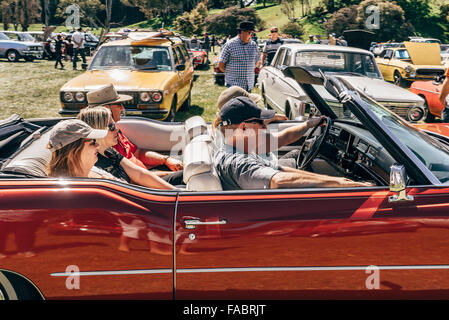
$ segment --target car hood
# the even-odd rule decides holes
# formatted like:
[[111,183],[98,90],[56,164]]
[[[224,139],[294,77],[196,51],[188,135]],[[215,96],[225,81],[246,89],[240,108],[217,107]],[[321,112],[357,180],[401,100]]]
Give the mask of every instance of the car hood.
[[156,72],[148,71],[137,71],[115,69],[111,70],[90,70],[68,81],[60,90],[92,90],[107,84],[112,83],[118,91],[129,91],[143,89],[158,89],[163,90],[167,81],[172,77],[173,72],[169,71],[160,71]]
[[[356,88],[378,102],[384,104],[396,103],[400,102],[402,103],[421,104],[425,103],[423,99],[417,95],[409,91],[398,86],[380,79],[374,79],[366,77],[352,76],[339,76],[339,77],[344,79]],[[314,87],[323,98],[328,101],[337,102],[337,99],[330,95],[324,87],[316,84]]]
[[441,54],[440,47],[438,43],[428,43],[408,42],[404,42],[404,45],[406,48],[414,65],[431,65],[435,66],[436,65],[441,66]]

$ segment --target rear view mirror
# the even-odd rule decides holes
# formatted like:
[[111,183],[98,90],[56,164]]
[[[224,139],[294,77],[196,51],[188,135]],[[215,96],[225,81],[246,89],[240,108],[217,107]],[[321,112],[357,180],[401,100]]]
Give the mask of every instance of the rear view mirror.
[[185,64],[180,64],[176,66],[176,71],[184,71],[185,69]]
[[391,166],[390,171],[390,191],[398,193],[394,195],[389,198],[389,202],[408,201],[412,201],[414,200],[413,196],[407,195],[406,192],[406,177],[405,168],[401,165],[396,164]]

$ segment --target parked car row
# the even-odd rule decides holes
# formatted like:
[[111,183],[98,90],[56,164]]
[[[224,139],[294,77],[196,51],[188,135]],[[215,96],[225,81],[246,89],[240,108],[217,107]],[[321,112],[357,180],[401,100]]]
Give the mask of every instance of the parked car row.
[[42,44],[37,42],[32,41],[34,38],[30,36],[28,38],[24,33],[20,33],[8,32],[0,31],[0,58],[5,58],[11,62],[16,62],[23,58],[26,61],[32,61],[35,59],[40,59],[43,57],[44,49]]

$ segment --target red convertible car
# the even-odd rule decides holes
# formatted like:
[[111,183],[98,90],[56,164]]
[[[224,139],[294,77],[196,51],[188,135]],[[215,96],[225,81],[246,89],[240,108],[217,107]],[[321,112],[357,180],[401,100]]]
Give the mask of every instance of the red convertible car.
[[[301,298],[328,299],[447,298],[449,293],[449,140],[443,135],[420,131],[336,76],[313,75],[298,67],[288,67],[284,72],[298,81],[327,122],[296,143],[280,149],[278,156],[298,147],[302,148],[300,157],[304,170],[374,183],[373,187],[355,188],[326,188],[242,190],[223,191],[211,162],[214,150],[220,143],[211,132],[210,125],[197,116],[180,123],[166,123],[138,117],[124,117],[118,124],[123,132],[140,147],[178,156],[183,158],[185,190],[161,191],[110,180],[73,178],[59,179],[46,177],[45,168],[50,155],[45,147],[51,127],[62,119],[22,119],[16,116],[0,122],[0,299],[297,299]],[[345,109],[339,117],[314,89],[313,84],[323,84],[330,93],[341,101]],[[269,124],[268,130],[278,130],[299,123],[293,120]]]
[[433,81],[417,81],[413,82],[410,88],[410,91],[422,97],[425,101],[424,106],[427,110],[427,115],[425,121],[430,122],[434,121],[436,117],[440,118],[442,111],[444,107],[440,102],[439,97],[442,87],[444,79],[444,75],[443,77],[439,76]]

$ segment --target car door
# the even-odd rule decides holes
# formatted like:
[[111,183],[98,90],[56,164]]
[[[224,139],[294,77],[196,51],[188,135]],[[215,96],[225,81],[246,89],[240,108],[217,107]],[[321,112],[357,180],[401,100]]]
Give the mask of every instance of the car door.
[[370,189],[305,189],[278,191],[270,190],[211,193],[182,193],[179,198],[176,217],[176,267],[175,282],[177,299],[292,299],[305,298],[324,299],[418,297],[425,293],[427,297],[445,296],[449,289],[449,253],[447,249],[449,240],[449,187],[417,187],[406,190],[415,200],[406,202],[388,202],[391,194],[387,188],[377,187]]
[[[87,299],[171,299],[173,290],[173,265],[172,246],[173,224],[176,194],[172,193],[150,192],[113,182],[91,181],[30,181],[23,180],[0,182],[0,250],[9,257],[1,261],[1,268],[16,272],[29,279],[43,294],[46,299],[78,298]],[[11,241],[6,241],[8,236]]]
[[393,58],[394,51],[390,49],[386,49],[380,54],[378,59],[377,60],[378,65],[380,70],[384,77],[386,81],[392,81],[394,80],[393,75],[394,71],[392,67],[390,65]]

